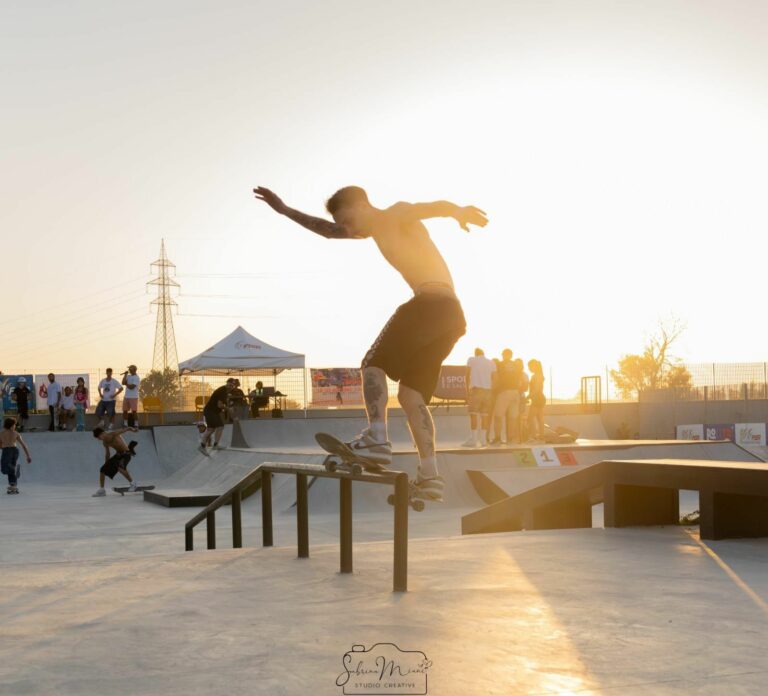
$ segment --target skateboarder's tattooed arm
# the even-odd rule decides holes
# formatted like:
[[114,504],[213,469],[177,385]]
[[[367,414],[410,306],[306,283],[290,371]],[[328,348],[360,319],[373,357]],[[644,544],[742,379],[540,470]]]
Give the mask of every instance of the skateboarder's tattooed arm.
[[453,217],[465,231],[469,231],[468,224],[484,227],[488,222],[485,212],[474,206],[459,206],[446,200],[427,203],[399,203],[391,209],[409,220],[421,220],[439,217]]
[[265,202],[278,213],[285,216],[309,230],[327,238],[335,238],[340,239],[353,238],[344,226],[324,219],[309,215],[289,207],[272,191],[264,187],[257,187],[253,191],[256,198]]

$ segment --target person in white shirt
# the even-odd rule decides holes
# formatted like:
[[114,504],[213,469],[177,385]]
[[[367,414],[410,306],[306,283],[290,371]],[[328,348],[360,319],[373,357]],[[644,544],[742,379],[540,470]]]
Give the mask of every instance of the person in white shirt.
[[61,401],[62,389],[58,382],[55,381],[55,376],[52,372],[47,375],[48,383],[42,386],[40,390],[40,395],[46,397],[50,417],[50,421],[48,429],[51,432],[55,431],[57,414],[60,401]]
[[[64,387],[58,411],[59,430],[68,430],[68,421],[73,420],[76,416],[74,391],[71,386]],[[72,429],[74,432],[74,425]]]
[[107,426],[107,430],[112,430],[115,416],[115,402],[116,398],[124,389],[117,380],[112,377],[113,372],[112,368],[107,368],[105,378],[101,380],[98,386],[100,401],[96,409],[96,415],[99,419],[98,427],[103,428],[106,420]]
[[123,427],[138,427],[138,421],[137,416],[139,396],[139,388],[141,380],[137,373],[137,369],[136,365],[129,365],[128,372],[123,373],[122,384],[125,388],[125,392],[123,398]]
[[496,364],[491,360],[486,358],[482,349],[476,347],[474,356],[468,359],[466,379],[468,394],[467,404],[470,418],[471,434],[468,440],[463,443],[463,447],[483,447],[487,445],[487,433],[489,428],[492,403],[492,393],[493,376],[496,371]]

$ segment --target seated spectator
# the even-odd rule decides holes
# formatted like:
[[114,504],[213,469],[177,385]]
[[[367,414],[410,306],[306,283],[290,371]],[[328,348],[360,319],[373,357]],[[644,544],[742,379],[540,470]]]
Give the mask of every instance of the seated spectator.
[[[66,386],[64,389],[59,406],[58,415],[58,429],[64,431],[68,430],[68,422],[72,421],[76,418],[75,401],[75,396],[72,387]],[[74,424],[72,429],[74,431]]]
[[267,407],[269,403],[269,397],[265,393],[263,383],[258,381],[254,389],[249,394],[251,416],[255,418],[260,416],[259,409],[262,408]]

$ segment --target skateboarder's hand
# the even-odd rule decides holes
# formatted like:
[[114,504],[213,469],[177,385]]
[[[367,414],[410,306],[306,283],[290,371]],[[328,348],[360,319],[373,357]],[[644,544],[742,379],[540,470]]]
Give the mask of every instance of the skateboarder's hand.
[[256,198],[265,202],[277,212],[282,214],[287,208],[282,199],[270,190],[264,187],[258,187],[252,190]]
[[487,224],[488,220],[485,212],[474,206],[466,206],[459,209],[456,218],[461,228],[469,233],[469,224],[483,227]]
[[30,456],[27,456],[26,459],[28,464],[31,464],[32,460]]
[[138,432],[139,429],[136,427],[132,427],[128,429],[133,432]]

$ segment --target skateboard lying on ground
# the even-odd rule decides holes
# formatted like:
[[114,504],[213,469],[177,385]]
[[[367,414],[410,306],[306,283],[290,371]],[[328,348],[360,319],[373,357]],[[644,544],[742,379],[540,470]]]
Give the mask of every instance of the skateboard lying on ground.
[[113,487],[113,490],[123,496],[128,492],[141,492],[155,489],[155,485],[150,485],[146,486],[138,486],[132,491],[129,486],[117,487]]
[[[316,441],[321,448],[328,453],[323,462],[325,469],[330,472],[343,471],[357,476],[364,471],[377,475],[387,475],[389,470],[385,467],[361,457],[357,454],[345,443],[331,434],[320,432],[315,435]],[[423,510],[425,506],[424,500],[414,496],[415,490],[413,482],[409,480],[409,494],[408,503],[415,511],[419,512]],[[394,505],[394,494],[390,494],[387,499],[388,504]]]

